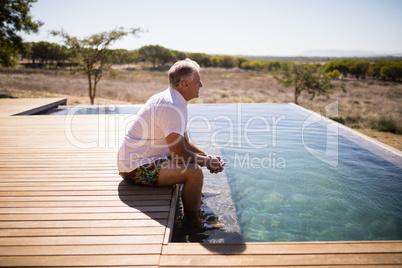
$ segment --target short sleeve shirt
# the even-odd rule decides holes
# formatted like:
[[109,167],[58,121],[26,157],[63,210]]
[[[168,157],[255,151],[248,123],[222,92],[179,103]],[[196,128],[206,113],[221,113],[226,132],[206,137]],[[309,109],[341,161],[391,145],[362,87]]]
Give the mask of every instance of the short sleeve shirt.
[[166,159],[170,153],[165,137],[174,132],[184,136],[186,129],[188,115],[187,114],[187,102],[181,94],[176,90],[169,87],[165,90],[151,97],[138,113],[135,118],[130,128],[126,134],[124,141],[121,146],[118,153],[118,161],[117,161],[119,172],[130,172],[138,167],[152,162],[158,159]]

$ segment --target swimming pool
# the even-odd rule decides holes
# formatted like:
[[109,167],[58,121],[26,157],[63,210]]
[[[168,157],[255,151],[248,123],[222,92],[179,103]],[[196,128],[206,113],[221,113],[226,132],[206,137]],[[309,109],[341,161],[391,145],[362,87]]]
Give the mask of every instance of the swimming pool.
[[[224,174],[211,175],[206,172],[204,190],[213,193],[205,195],[203,207],[207,214],[215,214],[226,226],[224,232],[210,228],[201,236],[204,242],[251,242],[274,241],[339,241],[362,240],[402,240],[402,158],[397,152],[385,149],[363,138],[346,128],[292,104],[215,104],[213,105],[189,105],[189,121],[188,128],[190,137],[205,149],[223,157],[227,164]],[[135,113],[140,106],[111,108],[109,113]],[[214,194],[217,190],[221,194]]]

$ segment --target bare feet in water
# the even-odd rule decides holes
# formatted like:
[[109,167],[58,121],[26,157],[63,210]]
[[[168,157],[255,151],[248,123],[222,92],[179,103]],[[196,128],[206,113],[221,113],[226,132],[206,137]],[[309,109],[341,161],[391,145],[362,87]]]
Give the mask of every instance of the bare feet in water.
[[207,197],[216,196],[220,194],[220,192],[211,190],[212,191],[205,191],[202,193],[202,197]]
[[222,223],[218,222],[219,218],[213,215],[210,216],[205,219],[205,222],[202,221],[200,217],[200,213],[198,212],[186,212],[185,215],[186,221],[186,225],[194,227],[205,227],[209,228],[218,229],[225,227],[226,226]]
[[186,218],[186,224],[190,226],[198,226],[202,225],[202,222],[200,218],[200,214],[199,211],[188,211],[184,213],[184,214]]

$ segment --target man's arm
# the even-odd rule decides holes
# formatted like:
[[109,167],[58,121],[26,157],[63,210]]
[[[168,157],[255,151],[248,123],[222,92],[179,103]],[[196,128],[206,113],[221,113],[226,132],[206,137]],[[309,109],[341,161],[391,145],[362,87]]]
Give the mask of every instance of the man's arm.
[[[187,150],[189,150],[195,153],[200,156],[203,156],[212,157],[211,155],[202,149],[194,142],[189,138],[187,132],[185,132],[184,135],[185,147],[186,145]],[[220,161],[221,168],[218,172],[224,171],[223,170],[223,166],[224,168],[225,162],[220,158],[222,157],[213,157]]]
[[191,163],[196,163],[201,166],[205,166],[212,172],[217,173],[222,171],[223,167],[220,160],[218,158],[209,156],[202,154],[198,154],[190,150],[186,146],[186,139],[182,135],[173,132],[166,137],[166,141],[169,147],[170,152],[172,160],[178,163],[184,163],[182,164]]
[[187,132],[185,132],[184,135],[185,146],[187,150],[189,150],[197,154],[198,155],[204,156],[208,156],[209,154],[205,151],[203,150],[189,138]]

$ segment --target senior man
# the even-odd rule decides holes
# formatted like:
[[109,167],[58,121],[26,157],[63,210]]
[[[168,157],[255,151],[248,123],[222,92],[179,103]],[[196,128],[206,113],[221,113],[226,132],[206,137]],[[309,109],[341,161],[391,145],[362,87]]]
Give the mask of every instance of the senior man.
[[152,96],[141,109],[138,113],[121,146],[118,153],[118,165],[119,173],[125,181],[135,184],[146,185],[153,187],[162,186],[171,186],[183,182],[182,199],[185,216],[189,225],[197,225],[201,223],[199,211],[201,202],[203,179],[202,167],[204,166],[212,173],[218,173],[222,171],[225,163],[218,157],[211,156],[189,139],[186,129],[187,121],[187,101],[199,97],[199,90],[202,86],[200,75],[200,66],[194,61],[187,59],[175,63],[168,72],[169,86],[166,90]]

